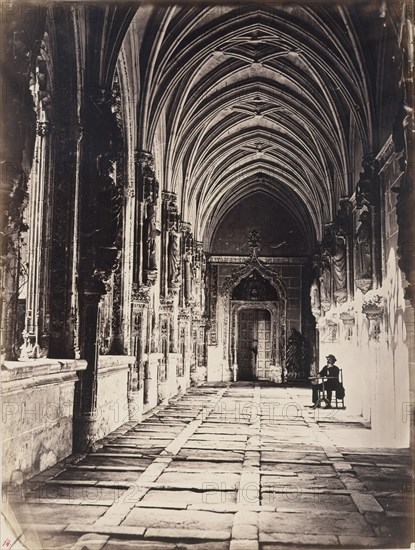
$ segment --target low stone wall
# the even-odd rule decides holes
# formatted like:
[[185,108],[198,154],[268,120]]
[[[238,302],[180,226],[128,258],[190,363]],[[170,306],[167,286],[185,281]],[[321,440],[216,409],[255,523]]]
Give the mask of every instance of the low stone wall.
[[159,361],[163,360],[163,354],[159,353],[151,353],[146,356],[146,360],[148,364],[146,371],[147,371],[147,376],[144,380],[144,395],[146,396],[143,407],[143,412],[146,412],[157,406],[158,402],[158,367]]
[[2,367],[2,423],[3,483],[14,482],[19,483],[49,467],[71,454],[73,439],[73,421],[74,387],[77,377],[77,371],[86,369],[87,363],[83,360],[65,360],[39,359],[25,362],[15,361],[6,362]]
[[135,358],[130,356],[100,356],[98,362],[97,403],[95,434],[96,439],[100,439],[130,420],[129,415],[128,384],[130,365],[134,364]]

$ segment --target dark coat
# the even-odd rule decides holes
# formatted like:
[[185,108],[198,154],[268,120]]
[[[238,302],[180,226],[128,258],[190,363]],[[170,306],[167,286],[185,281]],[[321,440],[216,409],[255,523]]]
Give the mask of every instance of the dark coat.
[[320,376],[325,377],[335,377],[335,379],[330,379],[325,382],[325,388],[329,390],[337,390],[341,385],[339,381],[339,368],[334,365],[326,365],[319,373]]

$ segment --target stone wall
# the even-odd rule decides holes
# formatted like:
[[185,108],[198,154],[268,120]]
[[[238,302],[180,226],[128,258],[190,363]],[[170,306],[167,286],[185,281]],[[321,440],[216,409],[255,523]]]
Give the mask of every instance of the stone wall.
[[44,360],[20,362],[6,362],[2,368],[2,420],[3,482],[14,482],[19,483],[47,468],[71,454],[73,441],[73,421],[74,387],[77,380],[77,371],[86,369],[86,360],[59,360],[44,359]]
[[402,176],[398,163],[398,157],[390,147],[388,154],[380,155],[380,183],[382,191],[381,210],[381,230],[382,248],[380,285],[364,293],[355,288],[354,297],[340,306],[332,306],[318,322],[320,342],[320,369],[325,363],[325,356],[332,352],[337,358],[339,367],[343,368],[344,382],[346,393],[345,404],[350,412],[362,415],[362,419],[371,423],[373,440],[379,446],[405,447],[409,445],[410,427],[410,351],[413,340],[413,309],[404,297],[405,279],[399,267],[396,254],[398,229],[396,217],[396,190]]
[[101,439],[114,430],[129,420],[128,385],[128,381],[130,365],[134,364],[135,358],[127,356],[100,356],[98,362],[97,397],[95,434],[95,439]]

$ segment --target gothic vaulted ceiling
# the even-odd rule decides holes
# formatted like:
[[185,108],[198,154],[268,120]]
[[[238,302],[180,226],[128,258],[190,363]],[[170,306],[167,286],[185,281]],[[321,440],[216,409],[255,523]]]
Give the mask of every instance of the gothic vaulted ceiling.
[[209,244],[219,221],[237,203],[256,191],[261,190],[283,204],[303,227],[311,242],[321,238],[324,223],[332,221],[340,198],[351,194],[359,174],[363,155],[371,154],[375,146],[373,131],[376,106],[373,90],[375,59],[370,57],[371,39],[368,34],[384,24],[379,9],[356,15],[353,9],[334,5],[294,6],[289,4],[268,6],[182,6],[162,7],[140,6],[124,41],[118,66],[121,82],[129,98],[128,106],[137,126],[130,128],[131,147],[154,153],[157,173],[162,188],[176,192],[184,220],[192,223],[196,238]]

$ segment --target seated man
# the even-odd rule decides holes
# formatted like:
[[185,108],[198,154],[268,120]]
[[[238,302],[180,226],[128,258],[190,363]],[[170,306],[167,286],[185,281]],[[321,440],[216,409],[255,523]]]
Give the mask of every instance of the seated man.
[[[339,368],[334,365],[336,359],[334,355],[330,354],[326,357],[327,361],[327,365],[319,372],[319,376],[324,377],[328,377],[328,380],[324,381],[324,388],[326,392],[327,404],[326,408],[331,408],[331,404],[332,390],[337,391],[340,385],[339,378]],[[323,389],[323,383],[318,383],[316,384],[312,384],[312,394],[313,408],[321,406],[318,402],[318,391]]]

